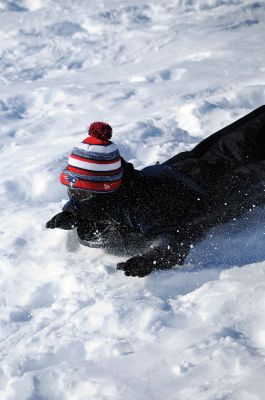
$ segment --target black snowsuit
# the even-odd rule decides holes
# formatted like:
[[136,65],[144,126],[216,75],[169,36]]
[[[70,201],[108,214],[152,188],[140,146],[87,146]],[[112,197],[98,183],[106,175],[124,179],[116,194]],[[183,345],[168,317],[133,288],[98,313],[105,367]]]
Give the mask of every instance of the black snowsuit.
[[148,167],[140,171],[134,169],[132,164],[122,161],[124,173],[121,188],[112,194],[100,194],[86,201],[79,201],[73,197],[63,210],[78,216],[77,231],[81,243],[91,247],[102,247],[111,252],[135,256],[117,266],[125,271],[126,275],[145,276],[153,270],[169,268],[177,264],[182,264],[192,245],[203,237],[210,227],[222,224],[256,206],[265,204],[265,106],[262,106],[239,120],[224,128],[199,143],[193,150],[180,153],[162,164]]

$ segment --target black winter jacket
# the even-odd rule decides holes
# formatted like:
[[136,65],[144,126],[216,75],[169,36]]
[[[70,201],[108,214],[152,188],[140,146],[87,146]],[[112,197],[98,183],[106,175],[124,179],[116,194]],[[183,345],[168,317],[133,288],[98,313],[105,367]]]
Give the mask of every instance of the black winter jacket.
[[257,206],[265,204],[265,105],[210,136],[197,145],[193,150],[181,153],[160,165],[156,165],[145,168],[141,171],[134,169],[133,165],[123,160],[123,180],[120,189],[111,194],[98,194],[88,200],[80,201],[73,196],[63,209],[78,215],[77,230],[81,243],[91,247],[103,247],[108,251],[120,254],[134,255],[134,257],[119,265],[119,269],[123,269],[127,275],[143,276],[155,269],[169,268],[177,264],[182,264],[192,245],[203,237],[210,227],[224,223],[248,210],[253,204]]

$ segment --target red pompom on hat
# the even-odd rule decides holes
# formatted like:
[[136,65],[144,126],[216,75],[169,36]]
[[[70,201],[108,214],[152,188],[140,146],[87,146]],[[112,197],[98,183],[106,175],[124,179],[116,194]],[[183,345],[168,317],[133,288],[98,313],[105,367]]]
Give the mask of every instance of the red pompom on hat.
[[106,123],[102,122],[93,122],[90,126],[88,130],[89,135],[98,139],[104,140],[108,140],[111,138],[112,134],[112,129],[110,125]]

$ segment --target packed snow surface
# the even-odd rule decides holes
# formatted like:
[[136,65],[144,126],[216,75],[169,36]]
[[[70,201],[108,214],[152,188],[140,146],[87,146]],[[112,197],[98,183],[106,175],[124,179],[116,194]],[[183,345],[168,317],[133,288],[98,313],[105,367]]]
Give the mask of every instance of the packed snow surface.
[[0,112],[1,190],[0,349],[0,400],[263,400],[265,396],[265,230],[265,209],[253,210],[240,220],[211,231],[206,239],[192,250],[183,268],[167,272],[158,272],[142,279],[126,277],[114,267],[122,259],[83,246],[71,253],[71,238],[66,231],[44,229],[46,221],[59,211],[67,198],[66,191],[59,183],[58,177],[74,144],[83,139],[86,126],[97,119],[109,122],[113,127],[115,141],[124,157],[139,168],[164,160],[185,149],[190,149],[206,136],[265,103],[265,2],[246,0],[74,0],[0,0]]

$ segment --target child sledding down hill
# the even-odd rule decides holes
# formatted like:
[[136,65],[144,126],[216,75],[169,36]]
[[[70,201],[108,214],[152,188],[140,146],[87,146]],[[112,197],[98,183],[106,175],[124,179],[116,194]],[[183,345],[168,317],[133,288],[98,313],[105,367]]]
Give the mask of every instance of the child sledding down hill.
[[70,199],[61,212],[47,222],[47,228],[76,229],[81,244],[91,247],[100,247],[111,253],[132,256],[126,261],[118,264],[117,268],[124,271],[126,275],[144,277],[154,270],[167,269],[183,263],[192,245],[201,240],[211,227],[225,223],[247,211],[254,206],[265,205],[265,105],[249,114],[205,139],[192,150],[181,153],[161,164],[147,167],[139,171],[121,157],[115,144],[110,141],[112,130],[109,125],[101,122],[93,123],[89,129],[89,136],[73,149],[67,166],[61,173],[61,183],[67,186]]

